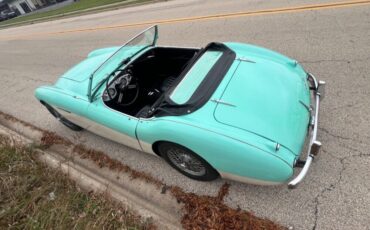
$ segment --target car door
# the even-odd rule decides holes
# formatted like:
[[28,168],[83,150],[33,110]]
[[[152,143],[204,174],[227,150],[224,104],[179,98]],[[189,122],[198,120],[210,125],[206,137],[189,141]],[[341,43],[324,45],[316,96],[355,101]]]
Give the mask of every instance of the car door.
[[138,123],[138,119],[122,113],[118,111],[112,109],[106,106],[103,101],[101,97],[100,97],[88,106],[86,117],[95,122],[86,127],[88,130],[106,138],[125,145],[138,150],[142,150],[136,136],[136,127]]
[[91,102],[87,110],[86,117],[90,120],[94,121],[86,129],[91,131],[99,135],[107,138],[135,149],[142,150],[136,136],[136,128],[138,123],[138,119],[110,108],[106,106],[102,99],[101,94],[104,88],[101,84],[99,87],[99,82],[113,72],[119,67],[123,65],[121,61],[127,59],[127,49],[134,50],[136,51],[128,57],[131,57],[148,47],[155,45],[158,37],[158,30],[157,26],[152,26],[142,32],[130,40],[105,61],[98,69],[94,71],[89,79],[88,94],[89,101]]

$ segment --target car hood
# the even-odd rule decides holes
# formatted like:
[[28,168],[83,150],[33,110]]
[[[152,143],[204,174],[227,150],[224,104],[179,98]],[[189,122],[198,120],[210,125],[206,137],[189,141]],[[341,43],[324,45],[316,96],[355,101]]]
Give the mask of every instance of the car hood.
[[90,77],[93,72],[116,51],[120,48],[118,47],[108,47],[110,48],[99,49],[95,50],[90,53],[89,54],[87,58],[78,64],[73,67],[61,76],[61,78],[63,78],[75,81],[81,82],[85,80]]
[[[89,77],[93,74],[95,70],[101,66],[107,59],[117,51],[121,47],[109,47],[107,48],[99,49],[95,50],[88,54],[87,58],[78,64],[73,67],[61,76],[55,84],[54,86],[60,89],[68,91],[75,95],[79,95],[86,98],[88,89],[89,81]],[[103,76],[93,77],[92,88],[94,88]],[[132,53],[128,47],[127,51],[128,51],[126,56],[123,55],[122,58],[129,57]],[[112,66],[112,71],[114,70]]]
[[254,46],[231,43],[226,44],[237,53],[237,58],[238,66],[226,87],[220,101],[217,106],[214,113],[215,119],[221,123],[251,132],[284,146],[295,154],[299,155],[306,137],[310,114],[308,108],[310,101],[309,89],[306,80],[306,72],[294,61],[284,56],[269,50]]

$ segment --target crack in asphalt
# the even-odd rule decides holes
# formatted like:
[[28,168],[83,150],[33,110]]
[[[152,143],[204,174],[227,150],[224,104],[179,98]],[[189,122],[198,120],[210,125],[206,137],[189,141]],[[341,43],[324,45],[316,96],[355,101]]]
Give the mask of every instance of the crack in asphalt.
[[339,161],[341,165],[341,170],[340,170],[338,179],[336,182],[332,183],[327,187],[322,190],[315,198],[315,218],[314,225],[312,229],[312,230],[316,230],[319,217],[319,211],[320,199],[327,191],[331,191],[335,189],[336,189],[337,185],[341,182],[343,173],[346,168],[345,166],[344,159],[345,158],[339,160]]
[[[320,203],[319,199],[328,191],[330,191],[336,188],[337,185],[341,182],[342,178],[343,171],[345,170],[344,161],[344,159],[339,159],[339,161],[341,165],[341,169],[339,173],[339,176],[338,180],[333,183],[332,183],[327,187],[326,187],[318,193],[314,200],[315,204],[315,208],[314,217],[315,215],[314,224],[312,230],[316,230],[319,217],[319,207]],[[332,156],[329,152],[328,154]]]
[[339,135],[331,133],[330,131],[322,127],[319,127],[319,130],[322,131],[330,136],[332,136],[332,137],[344,140],[353,140],[352,138],[348,137],[346,137]]
[[[359,150],[355,149],[354,150],[359,152],[361,154],[352,155],[343,157],[339,157],[331,153],[324,150],[321,150],[325,153],[338,160],[341,166],[341,170],[340,170],[338,179],[333,183],[326,187],[317,194],[314,200],[315,204],[315,208],[314,217],[315,215],[314,225],[311,230],[316,230],[318,222],[319,217],[319,211],[320,199],[326,192],[331,191],[337,188],[337,185],[342,181],[343,173],[346,169],[346,165],[345,161],[349,158],[360,157],[370,157],[370,153],[364,153]],[[342,146],[347,148],[349,148],[346,146]]]
[[[322,127],[319,127],[319,130],[332,137],[343,140],[351,141],[356,143],[363,144],[367,146],[369,146],[370,144],[365,142],[362,140],[360,140],[357,138],[348,137],[337,134],[335,134],[331,132],[327,129]],[[361,152],[360,150],[356,149],[351,149],[353,150]],[[350,148],[351,147],[345,146],[342,147]]]

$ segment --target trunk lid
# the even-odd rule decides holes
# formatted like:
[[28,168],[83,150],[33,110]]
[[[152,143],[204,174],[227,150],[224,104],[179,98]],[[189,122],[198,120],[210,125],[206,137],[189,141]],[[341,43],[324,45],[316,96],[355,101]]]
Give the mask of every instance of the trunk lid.
[[304,72],[299,65],[295,67],[291,64],[264,58],[259,55],[259,57],[246,57],[254,62],[244,61],[240,61],[239,65],[233,76],[226,87],[221,98],[221,102],[217,105],[214,113],[214,117],[218,122],[248,131],[282,145],[290,150],[296,155],[300,154],[306,137],[310,114],[307,108],[310,104],[310,96]]

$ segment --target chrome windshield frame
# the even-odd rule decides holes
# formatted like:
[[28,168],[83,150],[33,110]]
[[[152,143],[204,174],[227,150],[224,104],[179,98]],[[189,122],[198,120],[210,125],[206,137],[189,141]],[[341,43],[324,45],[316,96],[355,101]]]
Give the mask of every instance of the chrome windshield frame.
[[[150,44],[142,49],[141,50],[151,46],[155,46],[158,39],[158,25],[153,25],[137,34],[129,40],[116,51],[110,56],[97,68],[94,71],[90,76],[89,79],[88,89],[87,96],[89,101],[92,102],[92,91],[91,93],[92,87],[92,83],[95,73],[105,64],[115,55],[123,48],[128,44],[146,32],[154,28],[155,31],[153,40],[152,44]],[[136,54],[138,53],[140,52],[136,52]]]

